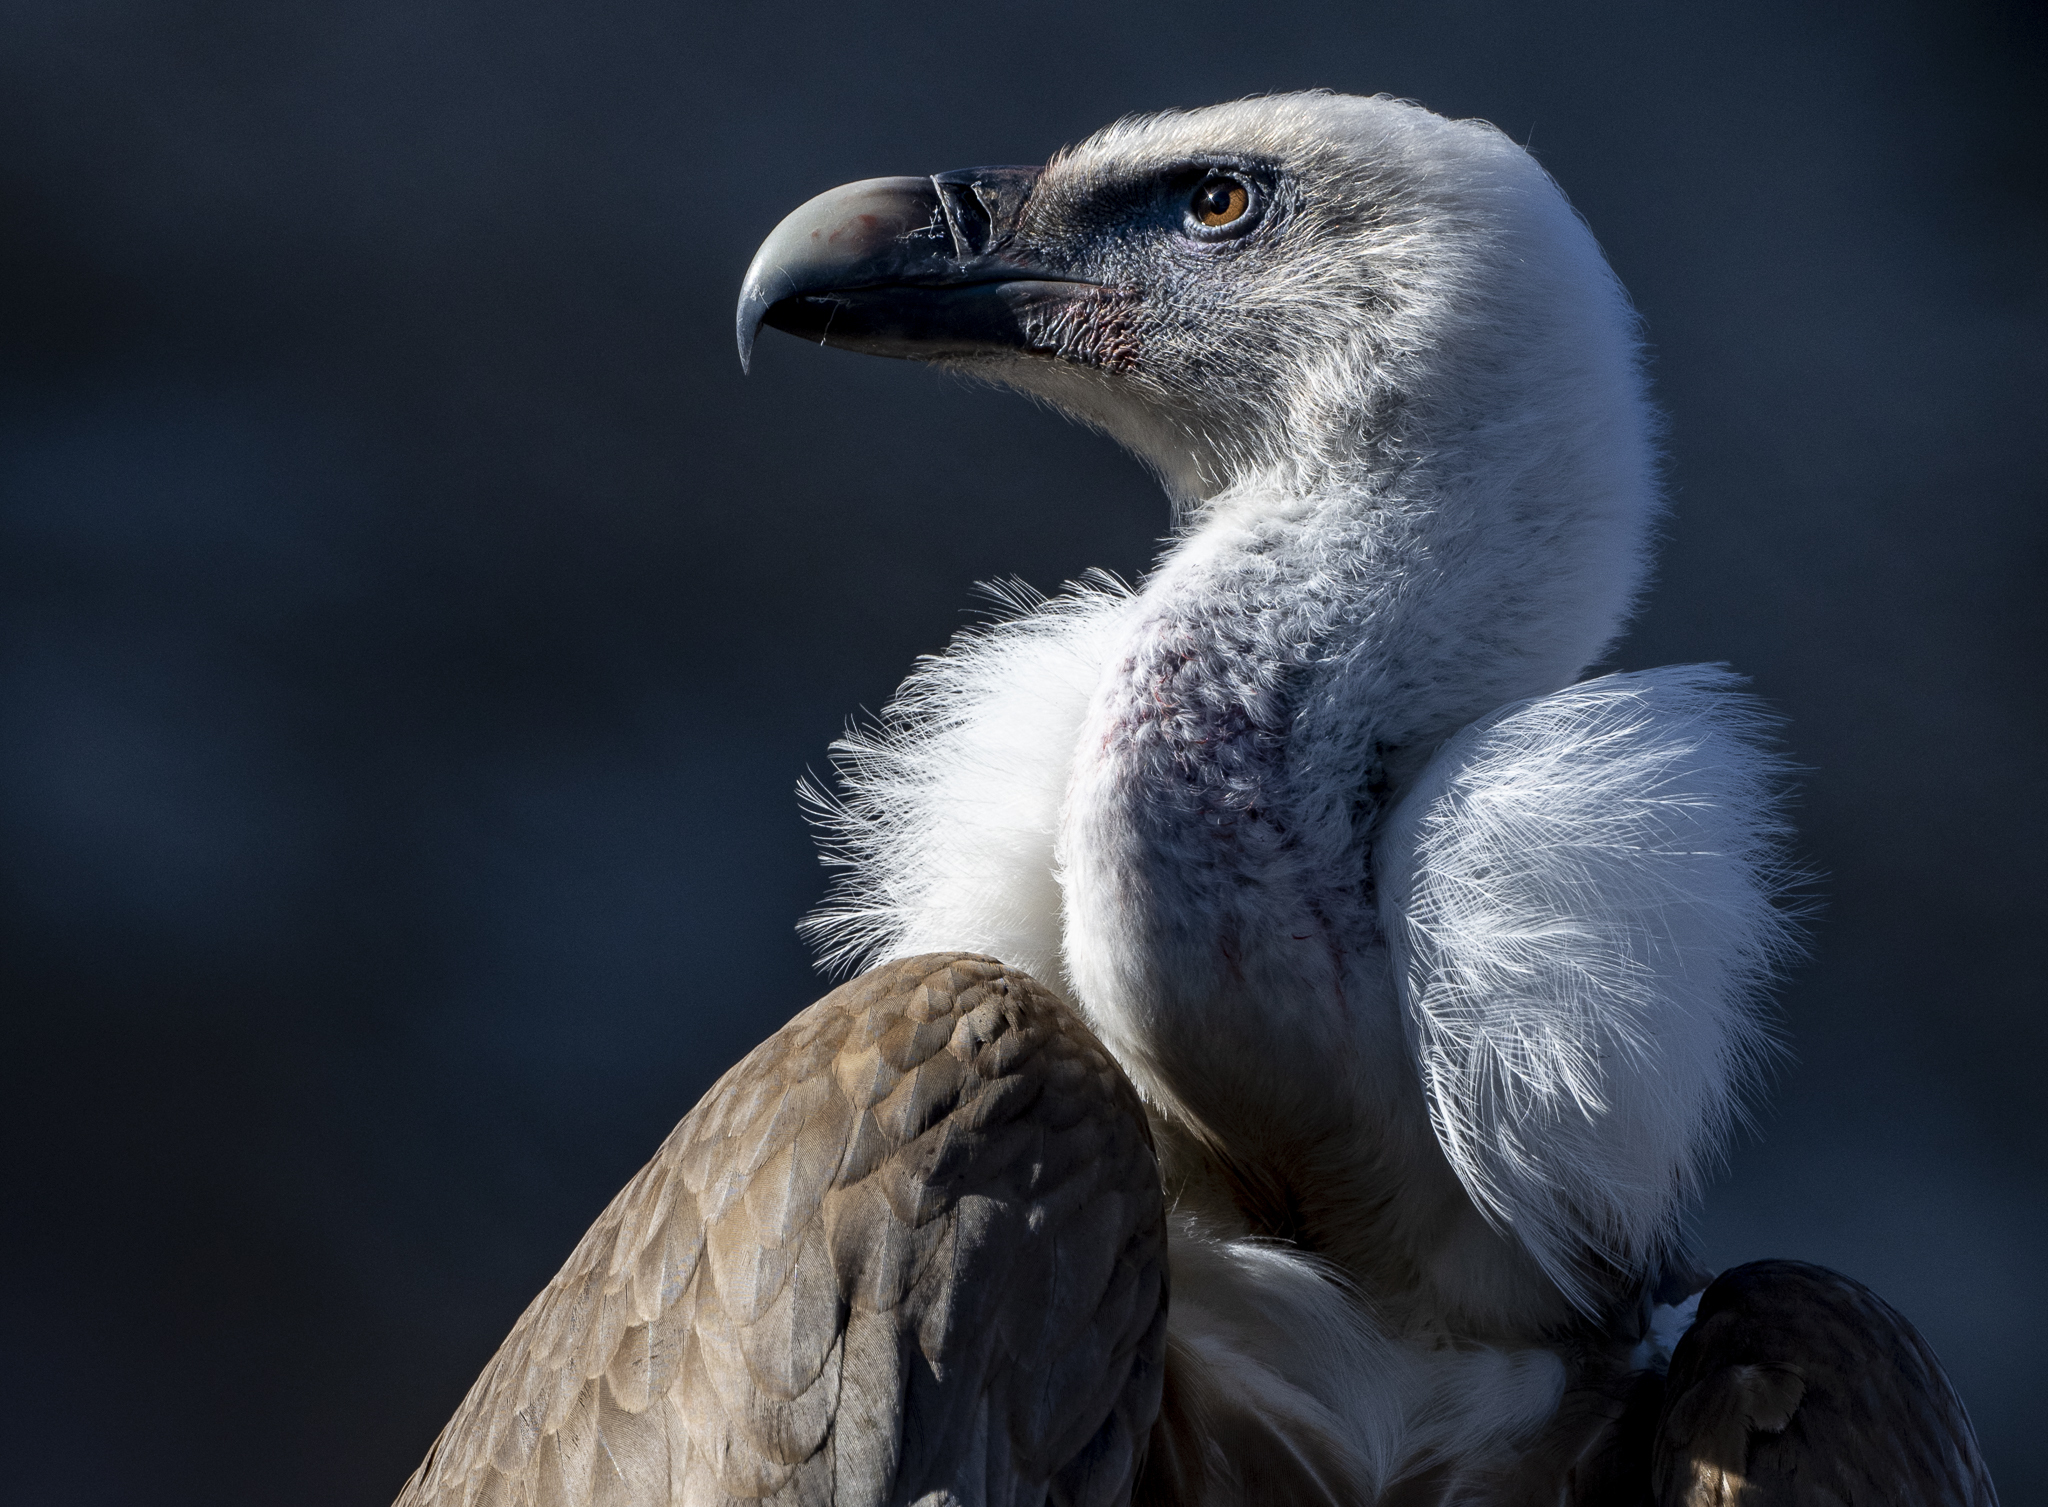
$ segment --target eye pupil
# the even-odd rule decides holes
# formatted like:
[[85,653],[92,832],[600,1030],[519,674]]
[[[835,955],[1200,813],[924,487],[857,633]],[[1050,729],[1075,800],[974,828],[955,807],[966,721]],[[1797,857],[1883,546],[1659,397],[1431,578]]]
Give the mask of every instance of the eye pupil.
[[1226,177],[1216,177],[1207,180],[1198,187],[1191,199],[1190,209],[1195,218],[1205,227],[1218,228],[1232,224],[1244,216],[1249,206],[1249,194],[1244,184]]

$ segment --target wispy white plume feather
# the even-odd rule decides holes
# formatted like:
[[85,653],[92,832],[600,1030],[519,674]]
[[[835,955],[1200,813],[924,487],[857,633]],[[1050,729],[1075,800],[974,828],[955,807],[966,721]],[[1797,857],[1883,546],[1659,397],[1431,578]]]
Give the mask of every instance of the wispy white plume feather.
[[1070,988],[1061,948],[1061,895],[1053,856],[1072,753],[1116,623],[1132,599],[1123,584],[1104,572],[1091,575],[1051,601],[1018,583],[989,589],[1014,616],[965,631],[942,654],[922,658],[873,725],[853,729],[832,747],[837,793],[807,784],[804,795],[823,833],[827,863],[841,871],[826,902],[801,925],[825,964],[838,970],[937,949],[977,950],[1011,963],[1058,990]]
[[1463,730],[1439,752],[1391,818],[1379,851],[1383,906],[1436,1136],[1477,1205],[1517,1235],[1566,1293],[1582,1298],[1587,1255],[1637,1269],[1659,1254],[1773,1043],[1757,1005],[1762,986],[1795,944],[1787,914],[1773,902],[1786,877],[1776,793],[1782,770],[1758,745],[1763,716],[1726,671],[1702,665],[1605,676],[1507,706]]

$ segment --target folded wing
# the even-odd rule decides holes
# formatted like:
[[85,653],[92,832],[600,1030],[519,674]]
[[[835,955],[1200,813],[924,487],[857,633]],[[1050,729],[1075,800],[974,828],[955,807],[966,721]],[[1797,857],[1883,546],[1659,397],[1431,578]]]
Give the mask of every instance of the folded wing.
[[560,1272],[523,1315],[399,1497],[400,1507],[511,1503],[908,1504],[936,1491],[958,1504],[1059,1502],[1098,1507],[1127,1501],[1159,1405],[1165,1335],[1165,1230],[1157,1168],[1139,1102],[1118,1068],[1072,1013],[1026,975],[971,954],[938,954],[888,964],[846,984],[804,1012],[725,1076],[598,1219]]
[[1870,1507],[1996,1507],[1996,1496],[1967,1416],[1934,1354],[1908,1321],[1861,1284],[1817,1265],[1782,1260],[1756,1262],[1724,1272],[1702,1295],[1696,1320],[1674,1350],[1654,1451],[1656,1507],[1800,1507],[1811,1502]]

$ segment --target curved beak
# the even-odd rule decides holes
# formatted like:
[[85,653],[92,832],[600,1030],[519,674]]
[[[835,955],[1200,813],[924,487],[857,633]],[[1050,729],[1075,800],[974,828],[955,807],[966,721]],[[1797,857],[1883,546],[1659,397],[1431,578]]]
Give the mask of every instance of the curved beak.
[[996,353],[1061,354],[1052,333],[1069,323],[1057,314],[1076,298],[1102,294],[1097,285],[1052,268],[1016,245],[1016,229],[1041,169],[999,166],[936,175],[870,179],[836,188],[805,203],[781,222],[757,251],[743,283],[737,314],[737,342],[743,370],[749,366],[755,337],[762,324],[827,345],[874,354],[917,359]]

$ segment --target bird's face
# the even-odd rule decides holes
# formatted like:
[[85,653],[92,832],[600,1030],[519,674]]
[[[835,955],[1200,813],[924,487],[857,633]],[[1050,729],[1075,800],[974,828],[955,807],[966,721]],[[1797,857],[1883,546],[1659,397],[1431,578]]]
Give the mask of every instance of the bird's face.
[[1186,498],[1211,495],[1247,471],[1300,457],[1304,435],[1335,425],[1356,437],[1398,388],[1385,378],[1408,346],[1419,296],[1455,283],[1442,262],[1458,253],[1458,227],[1477,224],[1466,205],[1473,130],[1391,101],[1298,95],[1119,123],[1039,169],[1007,167],[858,182],[817,197],[790,215],[765,241],[748,272],[737,319],[743,361],[761,323],[835,347],[933,362],[1019,388],[1124,441]]

